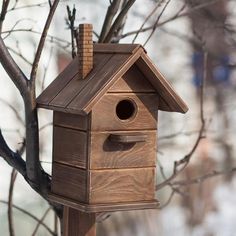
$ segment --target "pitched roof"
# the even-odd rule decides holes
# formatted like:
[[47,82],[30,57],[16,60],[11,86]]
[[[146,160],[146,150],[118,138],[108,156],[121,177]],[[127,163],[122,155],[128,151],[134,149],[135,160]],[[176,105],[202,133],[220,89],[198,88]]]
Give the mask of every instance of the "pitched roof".
[[160,103],[158,109],[166,111],[171,111],[185,113],[188,109],[186,105],[183,101],[177,94],[169,83],[158,70],[149,58],[141,45],[135,44],[94,44],[94,64],[93,68],[86,78],[80,80],[77,78],[78,70],[78,63],[76,57],[57,78],[47,87],[37,99],[38,107],[78,114],[88,114],[96,103],[121,76],[134,64],[136,64],[155,89],[160,96]]

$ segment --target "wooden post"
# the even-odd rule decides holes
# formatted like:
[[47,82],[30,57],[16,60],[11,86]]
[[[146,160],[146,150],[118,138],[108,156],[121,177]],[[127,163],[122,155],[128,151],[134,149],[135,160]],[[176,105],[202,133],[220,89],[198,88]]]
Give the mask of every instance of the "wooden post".
[[96,236],[96,214],[94,213],[85,213],[69,207],[64,206],[63,220],[63,224],[62,229],[63,227],[63,236]]

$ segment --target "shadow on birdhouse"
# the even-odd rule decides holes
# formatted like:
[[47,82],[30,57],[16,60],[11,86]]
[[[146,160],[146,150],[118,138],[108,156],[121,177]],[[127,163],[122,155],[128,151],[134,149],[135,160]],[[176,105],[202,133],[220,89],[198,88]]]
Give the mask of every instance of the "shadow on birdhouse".
[[157,144],[157,114],[159,110],[185,113],[188,108],[171,86],[150,60],[142,46],[137,44],[92,44],[92,26],[88,24],[80,25],[78,45],[78,55],[66,68],[43,92],[37,99],[38,107],[54,110],[53,129],[53,153],[51,199],[64,205],[86,212],[102,212],[111,211],[156,208],[159,204],[155,197],[156,162]]

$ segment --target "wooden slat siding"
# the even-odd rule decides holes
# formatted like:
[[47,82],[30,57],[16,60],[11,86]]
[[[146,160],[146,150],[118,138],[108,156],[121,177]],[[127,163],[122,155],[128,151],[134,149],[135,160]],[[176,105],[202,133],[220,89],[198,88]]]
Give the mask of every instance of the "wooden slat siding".
[[111,87],[108,91],[109,93],[118,92],[149,92],[156,93],[156,92],[151,83],[145,77],[141,71],[139,70],[138,66],[134,65],[112,86]]
[[[158,70],[149,58],[144,52],[136,63],[139,67],[140,69],[146,76],[150,81],[151,84],[155,87],[157,92],[159,93],[163,100],[165,100],[168,105],[171,109],[171,111],[184,113],[187,112],[188,108],[186,104],[184,102],[178,95],[170,84]],[[162,107],[159,107],[160,110],[162,110]]]
[[94,44],[94,52],[97,53],[123,53],[121,54],[129,53],[127,54],[133,53],[140,47],[142,46],[138,44],[114,44],[106,43],[104,44]]
[[118,54],[112,57],[106,65],[103,70],[100,71],[93,80],[90,80],[90,83],[85,86],[85,87],[75,98],[67,107],[69,109],[82,110],[88,114],[96,103],[117,80],[119,78],[126,72],[139,57],[143,51],[143,49],[139,48],[136,53],[131,55],[127,54]]
[[89,122],[89,116],[85,116],[72,114],[61,112],[54,111],[54,119],[53,121],[54,125],[58,126],[63,127],[74,129],[83,130],[85,131],[88,130]]
[[136,169],[124,169],[102,170],[98,170],[90,171],[90,194],[89,203],[94,204],[110,203],[114,202],[119,203],[125,202],[140,201],[146,201],[155,199],[155,168],[140,168]]
[[148,201],[128,202],[119,203],[101,204],[95,204],[91,205],[79,202],[78,201],[67,198],[50,193],[49,195],[49,199],[54,202],[56,202],[64,205],[78,210],[83,212],[92,213],[108,212],[123,211],[136,210],[153,209],[157,209],[160,205],[159,201],[154,199],[155,200]]
[[65,70],[61,72],[57,78],[47,87],[37,99],[38,108],[39,107],[43,107],[43,105],[44,105],[48,106],[51,101],[73,78],[77,73],[78,71],[78,62],[76,57],[66,68]]
[[49,104],[51,106],[56,106],[64,108],[69,104],[74,97],[83,90],[83,89],[90,81],[95,79],[94,76],[98,76],[97,75],[101,69],[102,70],[111,57],[111,55],[107,54],[98,54],[94,56],[94,67],[85,79],[78,79],[76,75],[60,92]]
[[80,131],[61,127],[54,126],[54,131],[53,152],[53,158],[54,162],[61,163],[68,165],[75,166],[81,168],[86,168],[87,150],[87,133],[85,132]]
[[87,173],[84,169],[79,169],[56,163],[53,163],[52,174],[53,178],[52,179],[52,184],[51,189],[52,193],[65,197],[76,200],[76,201],[87,202]]
[[[120,93],[118,94],[108,94],[104,95],[102,99],[95,105],[91,113],[91,129],[94,131],[128,130],[153,130],[157,128],[157,116],[159,99],[156,94],[144,94]],[[137,107],[137,112],[135,116],[128,121],[122,121],[117,117],[116,112],[116,106],[120,100],[124,100],[125,99],[129,99],[135,102]]]
[[63,216],[63,235],[61,236],[96,236],[96,215],[92,213],[90,214],[82,212],[72,208],[66,207],[64,207]]
[[156,163],[156,155],[157,151],[156,142],[156,138],[157,130],[151,131],[144,131],[141,133],[147,136],[147,137],[145,142],[133,143],[127,143],[125,144],[109,141],[109,134],[135,133],[133,131],[129,132],[125,131],[107,132],[91,132],[90,165],[90,169],[118,168],[148,167],[155,167]]

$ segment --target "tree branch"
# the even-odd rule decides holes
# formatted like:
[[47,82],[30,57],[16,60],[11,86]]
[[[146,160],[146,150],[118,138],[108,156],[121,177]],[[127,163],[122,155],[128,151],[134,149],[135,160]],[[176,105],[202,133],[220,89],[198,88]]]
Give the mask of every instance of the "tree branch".
[[111,41],[112,38],[114,33],[118,28],[123,20],[124,16],[125,17],[129,10],[136,0],[129,0],[121,11],[112,25],[110,29],[105,37],[105,40],[104,38],[103,43],[107,43]]
[[108,7],[105,19],[104,20],[102,28],[98,42],[98,43],[102,43],[104,41],[105,37],[107,34],[107,33],[111,26],[113,19],[117,12],[118,12],[121,0],[113,0],[109,7]]
[[0,34],[2,31],[3,22],[4,22],[8,7],[10,0],[3,0],[2,3],[2,8],[0,16]]
[[39,42],[36,53],[33,64],[30,76],[30,80],[31,80],[34,88],[35,85],[35,81],[37,73],[39,60],[40,60],[41,56],[43,50],[47,35],[52,20],[57,7],[60,0],[54,0],[54,1],[50,9],[45,25]]

